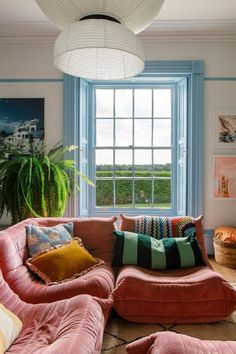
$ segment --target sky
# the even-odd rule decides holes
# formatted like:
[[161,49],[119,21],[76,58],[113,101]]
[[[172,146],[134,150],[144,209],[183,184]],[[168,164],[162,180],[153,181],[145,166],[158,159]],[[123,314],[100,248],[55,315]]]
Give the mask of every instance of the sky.
[[34,119],[39,119],[39,128],[42,129],[44,128],[44,98],[5,98],[0,100],[0,131],[4,130],[9,133],[10,133],[14,130],[15,126],[26,121]]
[[[97,138],[96,145],[99,147],[112,147],[115,139],[115,147],[151,147],[152,138],[154,147],[162,148],[171,146],[171,89],[153,89],[138,89],[134,90],[128,89],[119,89],[115,90],[109,89],[96,89],[96,124]],[[107,149],[97,151],[96,156],[96,161],[98,165],[103,164],[113,164],[113,155],[112,150]],[[135,150],[135,164],[151,164],[151,150]],[[171,163],[171,157],[170,150],[154,151],[154,164],[162,164]],[[118,150],[116,153],[116,164],[132,164],[132,150]],[[154,119],[152,124],[152,115]],[[133,115],[136,119],[132,119]]]

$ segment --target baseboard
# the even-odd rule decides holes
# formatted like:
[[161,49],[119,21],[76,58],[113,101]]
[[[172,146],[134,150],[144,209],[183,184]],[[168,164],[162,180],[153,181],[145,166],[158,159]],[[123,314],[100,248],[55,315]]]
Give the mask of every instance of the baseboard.
[[204,232],[205,241],[207,252],[209,255],[213,255],[214,253],[213,241],[214,229],[205,229]]

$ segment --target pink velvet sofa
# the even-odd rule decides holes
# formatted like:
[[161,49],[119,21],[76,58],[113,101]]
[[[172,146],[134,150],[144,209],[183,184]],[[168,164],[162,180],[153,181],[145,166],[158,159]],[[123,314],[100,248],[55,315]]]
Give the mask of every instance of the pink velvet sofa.
[[[202,223],[202,217],[195,219],[195,224],[198,240],[206,266],[202,266],[170,270],[150,270],[131,265],[121,267],[117,275],[115,288],[112,295],[116,312],[123,318],[129,321],[135,322],[152,323],[191,323],[214,322],[221,320],[230,315],[236,308],[236,292],[224,278],[212,269],[207,256],[204,239]],[[130,217],[122,216],[122,221],[119,229],[134,232],[135,230],[135,217]]]
[[126,346],[127,353],[132,354],[191,354],[195,353],[208,354],[236,354],[236,341],[225,341],[227,342],[220,341],[202,340],[198,339],[185,335],[175,333],[171,332],[159,332],[140,339]]
[[[35,218],[29,219],[8,228],[0,233],[0,269],[2,270],[3,276],[8,283],[11,289],[23,300],[29,303],[51,302],[72,297],[81,294],[87,294],[101,298],[108,298],[114,287],[115,279],[113,270],[111,266],[113,257],[114,241],[113,233],[116,217],[110,218],[92,218],[88,219],[82,218],[71,219],[67,218]],[[99,266],[78,278],[65,283],[48,286],[32,273],[24,263],[29,257],[27,245],[26,225],[30,224],[44,226],[53,226],[60,223],[72,222],[74,223],[74,236],[80,237],[83,241],[85,247],[95,256],[104,260],[105,264]]]
[[102,345],[103,333],[104,329],[112,304],[111,300],[100,299],[87,295],[82,295],[48,304],[28,304],[23,301],[12,291],[4,280],[0,270],[0,302],[7,308],[19,317],[23,323],[23,327],[19,335],[7,351],[6,353],[17,354],[23,353],[32,354],[57,354],[61,353],[94,354],[100,354]]
[[[110,218],[94,218],[82,219],[50,218],[28,219],[1,232],[0,239],[0,266],[4,277],[13,291],[23,300],[29,303],[51,302],[72,297],[81,294],[87,294],[103,298],[111,297],[114,302],[114,308],[119,315],[128,321],[154,323],[190,323],[213,322],[221,320],[231,314],[236,308],[236,292],[231,285],[212,269],[206,254],[201,217],[195,220],[197,236],[206,266],[159,271],[155,270],[149,270],[135,266],[123,266],[117,271],[116,284],[113,270],[111,265],[113,257],[115,237],[113,233],[115,226],[116,217]],[[66,283],[48,286],[31,273],[25,264],[28,255],[25,225],[29,224],[49,226],[70,221],[74,222],[74,234],[82,239],[87,249],[94,255],[103,259],[106,263],[77,278]],[[135,218],[122,216],[120,230],[135,231]]]

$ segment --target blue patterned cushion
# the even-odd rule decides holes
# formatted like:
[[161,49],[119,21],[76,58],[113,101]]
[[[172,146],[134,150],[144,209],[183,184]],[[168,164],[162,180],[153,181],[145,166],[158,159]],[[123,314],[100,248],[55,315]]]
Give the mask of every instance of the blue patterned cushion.
[[43,252],[52,247],[70,242],[71,242],[73,234],[73,223],[68,223],[66,224],[59,224],[55,226],[51,227],[46,227],[30,225],[26,226],[28,237],[28,243],[29,255],[34,258],[39,253]]

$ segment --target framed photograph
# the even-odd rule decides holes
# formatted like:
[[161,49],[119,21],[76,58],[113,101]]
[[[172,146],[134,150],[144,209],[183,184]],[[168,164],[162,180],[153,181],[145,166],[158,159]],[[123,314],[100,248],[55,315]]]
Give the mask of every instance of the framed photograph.
[[213,129],[214,127],[214,146],[220,148],[235,148],[236,146],[236,108],[235,110],[215,111],[214,114]]
[[6,144],[10,144],[19,148],[22,148],[22,151],[27,154],[31,147],[36,148],[41,146],[44,141],[44,98],[0,98],[0,144],[4,145]]
[[215,155],[214,158],[214,198],[227,199],[236,199],[236,155]]

